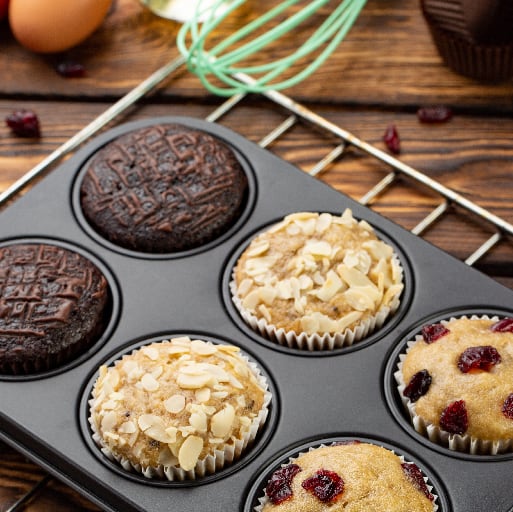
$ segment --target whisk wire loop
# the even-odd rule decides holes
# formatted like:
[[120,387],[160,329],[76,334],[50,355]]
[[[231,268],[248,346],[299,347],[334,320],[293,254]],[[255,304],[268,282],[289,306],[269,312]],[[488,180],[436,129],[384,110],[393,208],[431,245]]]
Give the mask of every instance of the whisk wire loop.
[[[201,10],[201,0],[198,5],[195,17],[185,24],[180,31],[177,38],[177,46],[186,59],[189,69],[197,75],[204,86],[214,94],[225,96],[246,92],[261,93],[271,89],[280,90],[299,83],[321,66],[343,40],[361,12],[367,0],[342,0],[306,40],[287,56],[266,63],[251,65],[237,65],[276,41],[286,33],[294,29],[318,12],[320,8],[325,6],[330,0],[312,0],[282,21],[272,26],[265,32],[234,47],[257,30],[274,21],[277,16],[284,14],[286,10],[298,4],[302,0],[285,0],[239,29],[210,49],[205,48],[210,35],[229,15],[243,4],[247,0],[220,0],[206,10]],[[298,61],[315,52],[318,53],[309,63],[293,76],[277,82],[274,81]],[[251,84],[243,83],[236,78],[237,73],[251,74],[254,80]],[[223,83],[226,87],[214,85],[211,81],[211,75]]]

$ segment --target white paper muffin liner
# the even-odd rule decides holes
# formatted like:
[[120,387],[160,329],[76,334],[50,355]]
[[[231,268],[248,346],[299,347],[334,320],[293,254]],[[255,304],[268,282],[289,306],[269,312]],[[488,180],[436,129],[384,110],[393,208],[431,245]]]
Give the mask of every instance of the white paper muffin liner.
[[[294,457],[290,457],[287,461],[282,463],[280,467],[284,467],[295,462],[298,457],[307,453],[323,447],[332,446],[338,444],[335,442],[328,445],[326,444],[322,444],[315,446],[309,447],[308,451],[303,451],[299,453]],[[438,511],[439,507],[437,503],[438,498],[438,494],[433,494],[433,487],[430,483],[428,478],[424,475],[424,471],[422,473],[423,478],[429,491],[433,496],[433,512]],[[269,500],[263,488],[264,494],[258,498],[259,504],[253,508],[254,512],[262,512],[264,507],[269,501]],[[403,455],[398,455],[402,463],[411,463],[414,461],[409,461],[405,459]],[[394,451],[387,447],[376,444],[376,446],[380,446],[397,455]],[[420,472],[422,470],[419,468]]]
[[[310,334],[303,332],[287,331],[267,322],[264,318],[259,318],[243,307],[241,299],[237,294],[237,287],[234,276],[235,268],[232,272],[232,278],[229,285],[233,303],[244,321],[255,331],[259,333],[264,337],[281,345],[291,348],[311,351],[332,350],[353,345],[383,326],[386,320],[396,312],[400,305],[403,291],[395,296],[389,305],[381,307],[375,314],[363,320],[352,329],[347,327],[343,332],[329,333],[318,333]],[[404,283],[404,271],[398,257],[394,252],[393,259],[400,273],[400,278],[397,284]]]
[[[212,453],[203,458],[198,460],[196,465],[191,471],[186,471],[178,466],[165,465],[151,466],[145,466],[133,463],[122,455],[114,453],[105,443],[97,429],[93,418],[89,415],[88,420],[92,433],[92,438],[104,455],[121,466],[125,471],[138,473],[149,479],[158,479],[172,481],[194,480],[214,473],[222,469],[238,459],[246,449],[256,438],[258,433],[266,422],[272,397],[266,377],[261,372],[257,364],[251,361],[243,354],[239,352],[239,356],[245,360],[264,392],[263,405],[259,413],[254,419],[243,437],[230,444],[220,446]],[[89,399],[89,405],[93,407],[93,399]]]
[[[397,385],[397,390],[404,406],[408,412],[411,420],[412,425],[417,432],[427,438],[434,443],[449,448],[450,450],[477,455],[495,455],[513,451],[513,439],[501,440],[494,440],[480,439],[467,434],[452,434],[445,431],[439,427],[419,416],[416,412],[416,404],[402,394],[407,384],[403,380],[402,370],[403,362],[409,349],[417,342],[423,340],[422,335],[418,334],[414,340],[407,341],[407,347],[405,353],[400,354],[397,366],[397,370],[394,374]],[[459,317],[452,317],[439,322],[444,325],[453,320],[467,318],[467,319],[476,320],[482,319],[496,321],[500,320],[498,316],[478,315],[471,315],[470,317],[463,315]]]

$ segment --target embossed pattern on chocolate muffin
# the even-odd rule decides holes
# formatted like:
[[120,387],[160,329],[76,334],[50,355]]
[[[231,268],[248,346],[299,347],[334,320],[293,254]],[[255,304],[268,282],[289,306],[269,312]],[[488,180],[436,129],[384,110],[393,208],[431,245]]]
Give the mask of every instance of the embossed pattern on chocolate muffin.
[[44,244],[15,244],[0,248],[0,374],[28,374],[51,369],[71,359],[96,340],[104,326],[104,315],[108,302],[108,285],[104,276],[94,264],[79,254],[56,246]]
[[232,150],[220,140],[203,131],[193,129],[177,124],[160,124],[138,129],[121,136],[103,147],[92,160],[81,184],[81,202],[84,214],[95,230],[112,243],[128,249],[151,253],[165,253],[191,249],[209,242],[227,230],[237,219],[244,202],[247,186],[247,178]]

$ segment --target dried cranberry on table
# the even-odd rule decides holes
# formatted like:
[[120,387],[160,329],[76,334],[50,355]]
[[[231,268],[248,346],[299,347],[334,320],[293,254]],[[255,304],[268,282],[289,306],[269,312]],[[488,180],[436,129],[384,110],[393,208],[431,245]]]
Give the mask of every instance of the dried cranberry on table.
[[501,362],[501,357],[498,351],[492,346],[474,346],[466,349],[459,357],[457,365],[459,369],[462,373],[467,373],[473,370],[480,370],[489,371],[495,365]]
[[440,426],[443,430],[452,434],[464,434],[468,428],[468,416],[465,401],[463,400],[459,400],[454,402],[453,402],[446,407],[442,413],[440,419]]
[[312,476],[301,483],[302,487],[316,496],[322,503],[327,503],[335,501],[344,491],[344,482],[340,476],[335,472],[323,469],[321,469]]
[[395,125],[391,124],[387,126],[387,127],[383,136],[383,140],[388,149],[394,154],[399,154],[401,150],[400,145],[400,139],[398,131]]
[[433,106],[428,106],[420,107],[417,111],[417,116],[420,122],[425,123],[443,123],[449,121],[452,117],[452,111],[449,107],[442,105],[435,105]]
[[435,324],[427,325],[422,328],[422,335],[425,342],[429,344],[434,342],[446,335],[450,332],[443,324],[439,323]]
[[5,119],[6,124],[14,134],[20,137],[33,138],[37,138],[41,136],[39,120],[37,114],[31,110],[25,109],[17,110],[8,115]]
[[71,61],[64,61],[57,64],[56,69],[57,73],[62,76],[66,78],[81,78],[86,75],[86,71],[85,66],[77,62]]
[[415,402],[422,396],[426,394],[430,386],[432,381],[432,377],[426,369],[424,369],[413,375],[408,384],[403,391],[403,395],[408,398],[413,402]]

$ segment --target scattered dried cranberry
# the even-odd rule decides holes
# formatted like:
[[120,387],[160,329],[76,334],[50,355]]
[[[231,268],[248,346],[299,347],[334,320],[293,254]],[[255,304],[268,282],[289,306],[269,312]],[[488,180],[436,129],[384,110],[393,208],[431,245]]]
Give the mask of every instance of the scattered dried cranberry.
[[495,323],[491,326],[491,330],[494,332],[513,332],[513,319],[511,318],[504,318]]
[[311,477],[303,481],[301,485],[306,490],[314,494],[321,502],[326,503],[331,502],[337,499],[339,495],[343,493],[344,489],[344,482],[338,474],[332,471],[321,469]]
[[290,464],[277,470],[273,473],[266,487],[266,493],[272,503],[276,505],[292,497],[291,483],[296,474],[300,472],[301,468],[296,464]]
[[434,500],[434,496],[430,492],[428,488],[421,472],[417,465],[413,463],[402,463],[401,466],[404,473],[407,479],[432,502]]
[[15,135],[22,137],[40,137],[40,131],[39,120],[36,114],[30,110],[22,109],[13,112],[4,119],[7,125]]
[[399,134],[395,125],[391,124],[387,128],[383,136],[383,140],[387,147],[392,153],[396,154],[400,154],[400,139]]
[[467,373],[473,370],[480,370],[489,371],[495,365],[501,362],[501,357],[498,351],[492,346],[476,346],[467,348],[459,357],[457,365],[461,372]]
[[76,62],[70,61],[66,61],[59,63],[56,67],[56,71],[62,76],[66,78],[80,78],[86,76],[86,71],[85,67],[81,64]]
[[450,333],[450,332],[441,322],[436,324],[427,325],[422,328],[422,335],[425,342],[429,344],[436,341],[442,337]]
[[440,419],[440,427],[447,432],[454,434],[462,434],[466,432],[468,428],[468,416],[464,399],[452,403],[447,406],[442,413]]
[[420,397],[426,394],[430,386],[432,381],[432,377],[426,369],[424,369],[414,374],[410,381],[403,391],[403,395],[410,399],[412,402],[416,402]]
[[502,412],[505,417],[509,419],[513,419],[513,393],[511,393],[505,400],[502,407]]
[[441,105],[437,105],[435,106],[428,106],[422,107],[417,110],[417,116],[420,122],[427,123],[441,123],[449,121],[452,117],[452,110],[448,107]]

